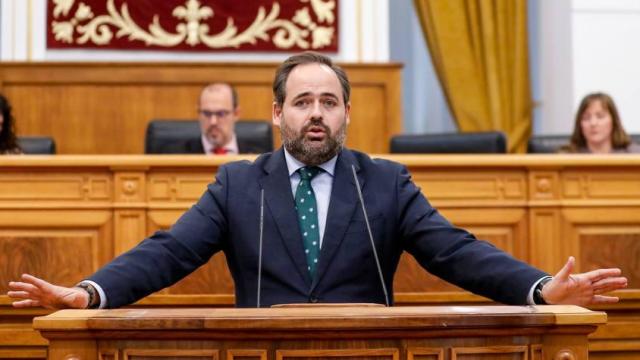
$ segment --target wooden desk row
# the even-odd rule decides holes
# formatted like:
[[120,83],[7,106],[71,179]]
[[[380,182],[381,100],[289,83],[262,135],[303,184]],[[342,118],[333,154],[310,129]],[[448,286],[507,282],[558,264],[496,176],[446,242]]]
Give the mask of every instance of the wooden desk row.
[[[591,358],[609,359],[640,356],[640,324],[636,320],[640,315],[640,266],[638,262],[640,247],[640,156],[626,155],[605,157],[572,155],[538,155],[384,156],[407,165],[428,198],[449,220],[522,259],[551,272],[557,271],[570,255],[576,255],[578,272],[598,267],[620,266],[629,278],[629,290],[621,291],[622,303],[599,309],[608,311],[609,323],[590,336]],[[72,285],[155,230],[166,228],[201,195],[219,165],[235,158],[214,158],[201,156],[68,156],[52,157],[0,157],[0,292],[6,292],[6,284],[26,271],[61,284]],[[233,285],[222,256],[218,255],[210,263],[179,283],[142,301],[136,306],[155,307],[233,306]],[[428,275],[409,257],[404,257],[394,281],[397,305],[428,305],[479,304],[488,302]],[[43,358],[46,341],[30,328],[32,316],[48,313],[43,310],[14,310],[6,296],[0,296],[0,358]]]

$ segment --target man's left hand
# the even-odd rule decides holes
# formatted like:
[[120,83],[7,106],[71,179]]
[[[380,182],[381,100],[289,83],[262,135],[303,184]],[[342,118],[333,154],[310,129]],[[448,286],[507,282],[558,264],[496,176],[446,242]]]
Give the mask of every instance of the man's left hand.
[[617,303],[619,297],[602,295],[615,290],[626,288],[628,282],[626,277],[621,276],[621,270],[617,268],[604,269],[600,269],[578,274],[572,274],[575,266],[575,257],[570,257],[564,266],[542,289],[542,296],[547,304],[569,304],[583,306],[595,304]]

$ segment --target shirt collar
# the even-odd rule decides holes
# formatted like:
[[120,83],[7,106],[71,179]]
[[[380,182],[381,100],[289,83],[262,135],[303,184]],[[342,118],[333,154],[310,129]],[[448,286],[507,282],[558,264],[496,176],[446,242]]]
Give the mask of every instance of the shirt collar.
[[[227,150],[227,154],[239,154],[239,150],[238,145],[235,134],[233,134],[229,142],[222,147]],[[205,154],[212,154],[214,149],[215,145],[210,142],[206,136],[203,133],[201,136],[201,140],[204,150]]]
[[[289,176],[293,175],[297,170],[303,167],[308,166],[295,158],[283,147],[287,166],[289,174]],[[337,160],[338,154],[324,163],[317,166],[321,168],[332,176],[334,175],[335,168]]]

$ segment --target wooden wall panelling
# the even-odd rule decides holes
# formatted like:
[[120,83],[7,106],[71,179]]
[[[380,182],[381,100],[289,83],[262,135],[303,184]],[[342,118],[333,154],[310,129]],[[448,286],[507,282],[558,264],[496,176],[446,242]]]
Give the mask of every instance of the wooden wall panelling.
[[559,207],[561,203],[561,192],[560,169],[548,169],[544,168],[531,171],[528,175],[529,187],[530,221],[529,242],[531,258],[531,263],[543,270],[553,274],[564,265],[568,256],[564,256],[567,252],[563,234],[560,229],[560,216]]
[[[569,255],[577,256],[579,272],[598,266],[620,266],[629,277],[631,289],[617,293],[622,303],[596,307],[611,313],[610,324],[599,329],[591,338],[593,349],[602,358],[621,358],[640,355],[640,291],[640,277],[635,254],[640,235],[640,191],[634,179],[640,178],[640,157],[561,156],[406,156],[384,156],[405,163],[431,202],[456,225],[467,228],[517,256],[553,273],[563,265]],[[252,157],[213,158],[202,156],[68,156],[42,157],[9,156],[0,158],[0,241],[3,269],[0,273],[0,288],[26,270],[70,286],[119,253],[131,247],[156,230],[168,228],[202,193],[220,165],[227,161]],[[139,306],[232,306],[233,286],[223,257],[220,253],[208,264],[181,282],[141,301]],[[441,283],[432,282],[422,269],[405,254],[395,280],[396,305],[418,304],[483,303],[487,300]],[[10,308],[10,302],[5,295],[0,295],[1,324],[0,329],[0,357],[31,356],[42,354],[41,338],[28,329],[28,315]],[[25,340],[24,352],[8,350],[14,335]],[[70,258],[65,251],[70,248],[88,256]],[[430,347],[427,342],[418,347]]]
[[114,239],[115,251],[116,256],[127,251],[136,245],[148,235],[146,231],[146,184],[146,174],[142,171],[124,171],[116,169],[114,176],[114,214],[116,227],[117,231]]
[[[526,242],[521,240],[527,237],[527,215],[525,210],[520,208],[489,209],[481,208],[458,209],[446,208],[440,208],[441,213],[455,225],[468,230],[480,239],[488,241],[518,258],[527,261],[529,256]],[[488,300],[465,292],[453,285],[426,272],[410,254],[404,252],[394,279],[394,292],[397,303],[437,303],[446,299],[453,303],[460,303],[475,302],[481,299]],[[482,216],[478,216],[478,212],[482,212]]]
[[620,267],[629,281],[629,289],[640,293],[640,247],[640,213],[637,209],[619,208],[608,208],[593,208],[567,209],[563,210],[563,226],[567,235],[566,242],[571,245],[568,250],[579,256],[576,266],[578,271],[587,271],[602,267],[606,268],[613,267]]
[[0,293],[6,293],[8,282],[18,278],[23,272],[46,278],[52,282],[66,286],[74,285],[85,276],[95,271],[112,257],[113,252],[112,235],[112,217],[110,211],[100,210],[60,210],[56,211],[42,210],[0,210],[0,263],[4,267],[0,274]]
[[472,169],[441,168],[437,169],[425,168],[418,166],[411,166],[410,169],[413,180],[430,202],[438,208],[451,207],[507,207],[512,206],[525,207],[527,197],[527,177],[525,170],[513,169],[496,169],[486,168],[476,171]]
[[48,341],[32,328],[33,317],[47,315],[53,311],[41,309],[16,309],[7,307],[8,303],[4,299],[0,299],[0,318],[2,319],[0,325],[0,359],[42,359],[46,358],[46,348]]
[[[0,209],[0,263],[2,267],[0,274],[0,293],[4,295],[8,290],[8,282],[18,279],[23,272],[42,277],[54,283],[68,286],[72,286],[107,262],[113,255],[112,232],[113,222],[110,210],[64,210]],[[32,358],[43,359],[46,355],[45,347],[47,343],[31,326],[32,317],[49,313],[43,309],[10,309],[10,301],[5,295],[0,304],[0,359]]]
[[[147,176],[149,209],[147,213],[147,236],[159,230],[166,230],[190,207],[198,200],[207,189],[207,185],[214,181],[217,168],[213,168],[196,172],[177,168],[152,170]],[[197,296],[206,301],[233,303],[234,295],[233,281],[227,266],[225,257],[223,253],[218,253],[206,264],[176,284],[159,292],[158,295],[163,296],[167,300],[175,303],[184,302],[189,302],[189,296]]]
[[[271,85],[277,64],[269,63],[47,63],[0,63],[0,89],[12,102],[19,135],[50,135],[56,139],[58,154],[142,154],[147,123],[152,119],[195,119],[198,95],[202,87],[211,81],[229,81],[237,87],[241,110],[241,118],[271,121],[272,96]],[[351,122],[347,142],[348,146],[368,152],[387,153],[390,136],[402,131],[401,88],[401,64],[343,64],[352,82],[352,103]],[[275,130],[275,143],[279,144],[279,132]]]
[[567,259],[563,254],[569,254],[566,250],[562,250],[567,247],[561,228],[560,209],[557,207],[530,208],[529,215],[529,251],[531,264],[549,273],[553,273],[562,267]]

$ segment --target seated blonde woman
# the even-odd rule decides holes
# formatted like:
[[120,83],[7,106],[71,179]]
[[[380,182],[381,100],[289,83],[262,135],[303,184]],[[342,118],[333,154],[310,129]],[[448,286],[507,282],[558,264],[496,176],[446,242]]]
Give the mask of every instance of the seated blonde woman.
[[580,104],[576,115],[573,133],[569,144],[561,148],[559,152],[604,154],[611,153],[640,153],[640,145],[632,143],[630,138],[623,128],[618,111],[612,98],[604,93],[598,92],[587,95],[583,98]]

